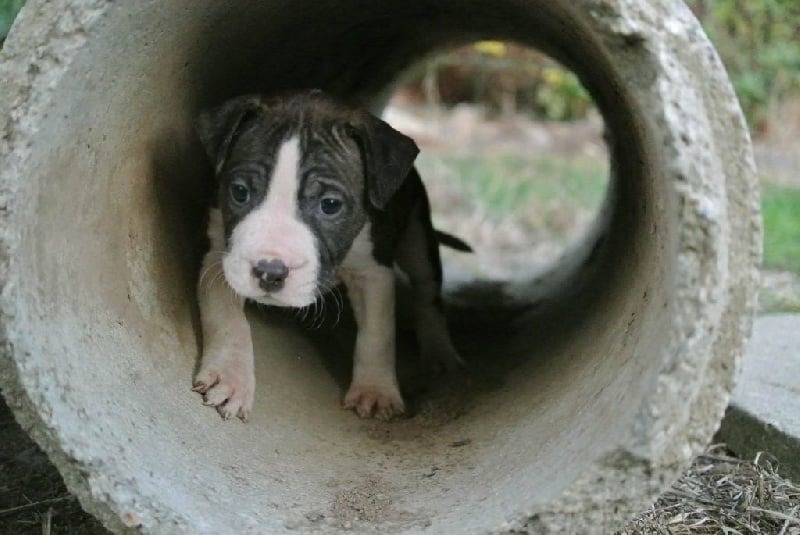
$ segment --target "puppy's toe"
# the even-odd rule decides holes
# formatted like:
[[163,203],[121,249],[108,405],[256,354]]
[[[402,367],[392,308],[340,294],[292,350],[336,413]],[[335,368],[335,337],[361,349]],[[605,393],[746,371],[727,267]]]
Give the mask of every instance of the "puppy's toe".
[[235,368],[210,368],[201,370],[196,377],[194,391],[203,394],[203,401],[205,405],[216,407],[220,415],[225,419],[236,417],[244,421],[248,419],[252,409],[255,385],[255,377],[251,371]]
[[364,418],[374,417],[381,420],[387,421],[394,417],[404,413],[404,405],[401,395],[395,386],[373,385],[354,383],[347,392],[343,402],[343,408],[354,410],[359,417]]
[[204,394],[219,381],[219,373],[213,369],[204,369],[199,372],[195,379],[192,390],[199,393]]
[[204,396],[204,404],[212,406],[217,406],[227,401],[231,396],[233,392],[233,387],[231,384],[224,382],[219,382],[214,386],[207,390]]
[[238,415],[241,408],[241,400],[232,398],[229,398],[227,402],[223,405],[217,405],[217,409],[222,418],[226,420]]
[[217,408],[221,416],[225,419],[229,419],[233,417],[237,417],[243,421],[247,421],[251,413],[253,401],[253,389],[239,389],[231,393],[224,405],[218,405]]

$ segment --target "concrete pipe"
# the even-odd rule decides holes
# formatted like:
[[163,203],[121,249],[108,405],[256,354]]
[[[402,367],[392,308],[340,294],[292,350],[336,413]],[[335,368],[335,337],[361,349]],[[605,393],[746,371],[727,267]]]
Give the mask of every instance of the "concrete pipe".
[[[8,38],[0,71],[2,129],[0,183],[0,259],[2,267],[2,390],[20,423],[48,453],[83,506],[116,532],[133,526],[150,533],[416,532],[605,531],[617,526],[667,486],[708,441],[722,416],[754,307],[760,240],[757,185],[745,123],[718,57],[687,8],[677,0],[525,0],[243,1],[189,0],[118,2],[103,0],[29,0]],[[415,411],[409,418],[389,423],[362,420],[339,408],[343,380],[332,361],[336,342],[320,344],[283,317],[252,311],[259,383],[251,422],[223,421],[189,390],[198,355],[198,328],[194,289],[208,179],[207,165],[192,134],[191,121],[199,109],[240,93],[316,86],[378,110],[403,71],[432,51],[481,39],[512,40],[540,49],[572,68],[589,89],[608,126],[612,176],[607,201],[587,239],[536,280],[466,284],[447,295],[456,342],[478,374],[435,382],[408,394]]]

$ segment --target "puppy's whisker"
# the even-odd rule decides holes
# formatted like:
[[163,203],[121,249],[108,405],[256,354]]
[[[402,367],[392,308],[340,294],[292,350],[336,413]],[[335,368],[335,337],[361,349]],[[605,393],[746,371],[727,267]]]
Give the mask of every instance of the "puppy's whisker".
[[315,299],[313,302],[306,306],[307,314],[307,321],[310,316],[310,322],[307,327],[314,330],[314,325],[316,320],[317,308],[317,303]]
[[314,305],[316,316],[314,324],[313,324],[315,329],[320,329],[324,323],[325,315],[325,300],[323,294],[317,289],[317,297]]
[[323,307],[325,306],[327,299],[324,298],[325,294],[330,294],[331,298],[333,301],[334,307],[336,310],[336,319],[334,326],[338,324],[342,311],[342,298],[338,286],[334,285],[332,286],[324,285],[319,293],[322,300],[323,298]]
[[319,303],[319,307],[317,315],[316,328],[321,328],[327,316],[326,306],[328,305],[327,295],[330,294],[337,312],[337,317],[336,322],[338,324],[342,308],[341,296],[337,287],[335,286],[332,287],[324,283],[319,285],[315,292]]
[[334,327],[338,325],[340,321],[344,306],[343,297],[340,290],[338,286],[333,288],[332,292],[334,297],[334,301],[336,305],[336,318],[333,325]]
[[295,321],[299,322],[304,328],[307,314],[306,307],[296,307],[294,313],[292,317]]
[[227,290],[227,293],[232,303],[237,306],[243,306],[244,301],[229,284],[227,279],[224,275],[224,271],[220,273],[222,282]]
[[[220,270],[221,271],[217,271],[211,272],[206,274],[207,283],[206,287],[209,288],[213,287],[219,283],[221,277],[224,277],[224,273]],[[201,282],[201,286],[203,285]]]
[[315,300],[313,304],[313,320],[311,326],[311,328],[316,330],[320,328],[324,322],[325,314],[325,303],[321,293],[318,288],[315,291]]
[[201,270],[198,285],[202,286],[205,280],[213,271],[216,275],[216,270],[223,271],[219,268],[221,268],[222,264],[221,260],[216,260],[211,262]]

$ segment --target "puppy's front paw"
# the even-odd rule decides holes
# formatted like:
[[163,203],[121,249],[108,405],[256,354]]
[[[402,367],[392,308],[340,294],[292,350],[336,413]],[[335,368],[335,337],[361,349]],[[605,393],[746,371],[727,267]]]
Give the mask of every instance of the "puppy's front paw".
[[398,388],[393,385],[380,385],[358,382],[352,383],[344,399],[342,406],[346,409],[352,409],[362,418],[374,417],[381,420],[387,421],[396,416],[404,413],[404,404]]
[[248,419],[252,410],[255,386],[255,378],[253,370],[245,366],[228,363],[220,363],[219,360],[212,359],[208,364],[204,364],[195,379],[193,391],[203,394],[204,404],[216,407],[221,416],[225,419],[235,416],[244,421]]

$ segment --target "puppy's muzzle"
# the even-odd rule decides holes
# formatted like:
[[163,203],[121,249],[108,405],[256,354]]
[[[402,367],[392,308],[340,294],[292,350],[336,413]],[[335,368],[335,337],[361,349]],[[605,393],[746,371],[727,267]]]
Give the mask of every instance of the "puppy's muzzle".
[[289,272],[289,270],[282,260],[276,259],[274,260],[259,260],[257,264],[253,268],[252,273],[254,277],[258,279],[260,288],[267,292],[273,292],[282,289]]

